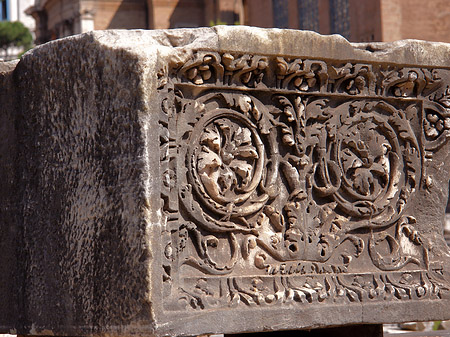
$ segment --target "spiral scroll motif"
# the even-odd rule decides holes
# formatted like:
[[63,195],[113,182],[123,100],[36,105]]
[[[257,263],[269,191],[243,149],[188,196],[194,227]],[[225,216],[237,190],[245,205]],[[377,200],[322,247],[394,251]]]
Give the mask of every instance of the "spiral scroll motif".
[[418,172],[414,168],[414,163],[418,163],[420,157],[417,142],[408,122],[402,112],[385,103],[372,103],[363,104],[354,112],[355,106],[342,106],[336,110],[342,113],[333,115],[315,148],[318,160],[315,166],[313,183],[315,194],[320,198],[329,198],[337,203],[338,210],[352,222],[355,227],[367,227],[391,224],[401,213],[408,197],[415,189]]
[[224,222],[235,216],[241,217],[251,215],[261,208],[267,200],[267,195],[258,195],[257,188],[261,182],[265,163],[265,153],[263,144],[254,124],[246,117],[232,110],[226,109],[218,109],[213,112],[204,116],[197,125],[188,155],[190,159],[189,174],[191,180],[199,202],[220,217]]

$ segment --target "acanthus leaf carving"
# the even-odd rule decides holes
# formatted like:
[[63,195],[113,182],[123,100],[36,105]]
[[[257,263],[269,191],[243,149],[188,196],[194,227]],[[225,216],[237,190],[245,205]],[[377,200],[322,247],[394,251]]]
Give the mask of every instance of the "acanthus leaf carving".
[[375,95],[376,77],[372,70],[372,66],[367,64],[359,64],[355,65],[348,63],[342,66],[330,68],[331,74],[330,78],[334,81],[334,92],[345,92],[351,95],[355,95],[359,94],[366,95]]
[[[163,110],[177,109],[174,125],[170,126],[165,118],[160,124],[170,130],[161,133],[162,160],[172,162],[164,172],[163,184],[170,192],[164,192],[165,212],[175,212],[178,203],[179,215],[171,215],[172,243],[168,260],[176,267],[165,270],[182,272],[184,276],[178,281],[166,272],[165,280],[177,285],[171,288],[174,296],[181,290],[180,303],[195,310],[231,306],[269,306],[287,303],[345,303],[371,301],[415,300],[446,297],[450,288],[434,271],[428,258],[431,247],[424,238],[411,214],[411,202],[429,179],[426,162],[450,137],[449,90],[442,87],[443,78],[449,76],[444,70],[351,62],[344,63],[273,56],[198,51],[189,62],[175,70],[168,83],[173,85],[174,107],[168,108],[166,99]],[[369,267],[378,272],[368,274],[362,272]]]
[[305,92],[316,90],[321,91],[325,91],[328,77],[327,70],[327,66],[325,62],[321,61],[305,60],[305,61],[298,59],[291,60],[280,57],[276,57],[276,66],[275,70],[277,81],[277,88],[293,88],[300,91]]

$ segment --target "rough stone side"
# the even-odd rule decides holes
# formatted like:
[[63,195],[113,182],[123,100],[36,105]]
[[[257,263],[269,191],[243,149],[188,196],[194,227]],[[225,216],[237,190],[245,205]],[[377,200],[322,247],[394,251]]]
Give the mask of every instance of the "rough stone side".
[[148,207],[145,203],[145,157],[146,133],[140,121],[142,114],[146,111],[141,74],[142,70],[137,57],[125,51],[103,48],[90,35],[47,45],[25,56],[16,70],[20,99],[20,118],[17,128],[19,133],[22,176],[20,187],[22,196],[23,230],[22,262],[24,263],[23,298],[24,331],[30,333],[49,333],[53,331],[68,333],[89,333],[93,330],[107,330],[147,320],[150,315],[148,276],[149,247],[146,237],[148,231],[145,214]]
[[0,312],[0,328],[4,331],[14,332],[14,327],[20,318],[20,312],[18,309],[20,301],[19,296],[21,290],[17,255],[21,248],[19,218],[20,210],[19,196],[17,192],[18,181],[17,158],[17,139],[15,127],[16,113],[14,97],[13,72],[17,62],[0,62],[0,183],[1,187],[0,198],[0,254],[1,258],[0,267]]

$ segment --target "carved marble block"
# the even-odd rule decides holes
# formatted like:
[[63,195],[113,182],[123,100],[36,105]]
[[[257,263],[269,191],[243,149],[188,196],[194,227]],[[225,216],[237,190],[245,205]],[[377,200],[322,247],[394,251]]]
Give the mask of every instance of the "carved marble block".
[[339,36],[322,36],[310,32],[234,27],[218,27],[211,29],[161,31],[97,32],[53,42],[28,53],[15,69],[19,187],[17,193],[21,201],[19,270],[20,318],[13,326],[23,334],[100,334],[189,335],[314,328],[331,326],[450,319],[450,254],[442,234],[449,179],[450,97],[450,45],[417,41],[353,46]]

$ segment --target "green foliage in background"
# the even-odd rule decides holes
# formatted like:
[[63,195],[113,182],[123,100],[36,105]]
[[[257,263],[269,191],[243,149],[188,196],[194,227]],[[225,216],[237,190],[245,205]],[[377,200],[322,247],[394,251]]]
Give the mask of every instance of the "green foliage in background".
[[442,321],[435,321],[433,325],[433,326],[432,330],[434,331],[439,330],[439,329],[441,322]]
[[13,47],[21,47],[25,50],[31,49],[32,43],[32,36],[28,28],[24,26],[21,22],[0,21],[0,48],[4,50],[7,57],[8,53],[8,48]]
[[[209,23],[209,25],[210,27],[218,25],[229,25],[228,23],[219,19],[215,20],[217,21],[211,20]],[[238,21],[234,22],[234,25],[240,25],[240,23],[241,22]]]

